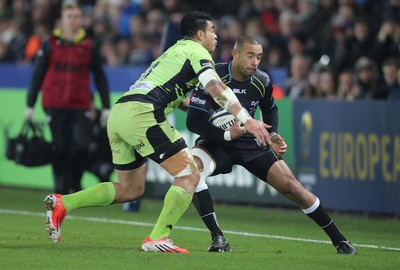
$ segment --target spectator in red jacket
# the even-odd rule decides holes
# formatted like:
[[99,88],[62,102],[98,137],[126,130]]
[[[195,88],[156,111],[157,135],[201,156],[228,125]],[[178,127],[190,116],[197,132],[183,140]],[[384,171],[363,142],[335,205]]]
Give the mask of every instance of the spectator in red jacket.
[[54,145],[55,155],[52,163],[55,183],[55,192],[65,194],[82,189],[80,184],[85,165],[88,148],[91,138],[92,130],[90,116],[90,109],[92,101],[90,90],[90,72],[92,72],[97,89],[100,93],[103,109],[101,113],[101,122],[105,126],[109,111],[110,102],[109,97],[108,81],[102,68],[100,55],[92,39],[87,36],[85,31],[82,27],[82,11],[75,1],[65,1],[61,12],[60,27],[54,30],[48,41],[44,42],[37,54],[33,73],[27,97],[27,107],[25,115],[27,119],[33,119],[34,106],[36,102],[39,91],[42,90],[42,105],[48,117]]

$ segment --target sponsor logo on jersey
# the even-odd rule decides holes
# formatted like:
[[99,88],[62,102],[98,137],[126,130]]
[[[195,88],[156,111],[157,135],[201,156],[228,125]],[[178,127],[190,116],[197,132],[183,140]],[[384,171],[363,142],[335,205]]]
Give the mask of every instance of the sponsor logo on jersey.
[[206,101],[205,99],[198,98],[200,97],[192,96],[190,100],[190,102],[198,104],[203,105],[207,102]]
[[247,89],[243,89],[233,88],[232,91],[236,94],[248,94],[246,93]]
[[129,90],[134,90],[138,89],[145,90],[150,90],[154,87],[154,83],[150,82],[139,82],[139,83],[132,85],[129,87]]
[[209,60],[200,60],[200,65],[204,67],[205,66],[213,66],[213,62]]

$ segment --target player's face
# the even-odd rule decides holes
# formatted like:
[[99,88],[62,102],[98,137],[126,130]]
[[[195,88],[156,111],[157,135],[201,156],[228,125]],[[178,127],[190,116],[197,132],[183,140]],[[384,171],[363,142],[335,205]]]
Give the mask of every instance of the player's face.
[[69,31],[76,32],[82,25],[82,13],[80,9],[78,8],[68,8],[63,11],[62,14],[61,20],[62,28]]
[[244,77],[248,77],[252,76],[255,72],[261,60],[263,54],[263,50],[261,45],[255,45],[247,43],[244,43],[241,49],[239,50],[234,50],[233,53],[234,61],[235,61],[240,72]]
[[217,42],[217,36],[214,31],[214,26],[212,22],[211,21],[207,21],[207,25],[206,30],[204,33],[204,36],[202,44],[206,48],[208,52],[212,53],[215,50]]

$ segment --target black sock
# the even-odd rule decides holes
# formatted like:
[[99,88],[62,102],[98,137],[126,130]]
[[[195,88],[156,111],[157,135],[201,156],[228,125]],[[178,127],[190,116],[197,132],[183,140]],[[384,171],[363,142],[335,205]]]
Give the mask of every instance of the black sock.
[[214,213],[213,201],[208,189],[206,189],[199,192],[194,193],[193,199],[192,201],[194,205],[202,219],[204,223],[207,227],[211,233],[212,240],[216,235],[219,235],[223,236],[223,233],[219,227],[216,218],[215,211]]
[[330,238],[334,246],[336,247],[341,241],[345,241],[346,239],[341,233],[335,224],[321,204],[319,204],[319,205],[313,212],[305,214],[309,217],[315,221],[326,233]]

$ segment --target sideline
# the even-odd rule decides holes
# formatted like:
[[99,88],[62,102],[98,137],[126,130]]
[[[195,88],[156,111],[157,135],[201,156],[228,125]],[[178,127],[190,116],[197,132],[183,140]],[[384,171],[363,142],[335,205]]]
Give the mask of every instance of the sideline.
[[[316,240],[312,239],[291,237],[275,235],[261,234],[257,234],[246,232],[240,232],[234,231],[224,230],[224,233],[245,236],[264,238],[269,238],[285,240],[292,241],[309,242],[327,244],[331,244],[331,241]],[[103,223],[119,224],[128,225],[150,227],[154,226],[154,224],[150,223],[121,220],[110,219],[104,218],[84,217],[69,215],[65,219],[71,219]],[[5,209],[0,209],[0,214],[7,214],[29,216],[34,216],[45,217],[44,213],[25,211]],[[383,246],[364,244],[359,244],[351,243],[355,246],[373,249],[378,249],[396,251],[400,251],[400,248]],[[175,226],[174,229],[178,229],[182,230],[208,232],[208,230],[199,228],[183,226]]]

